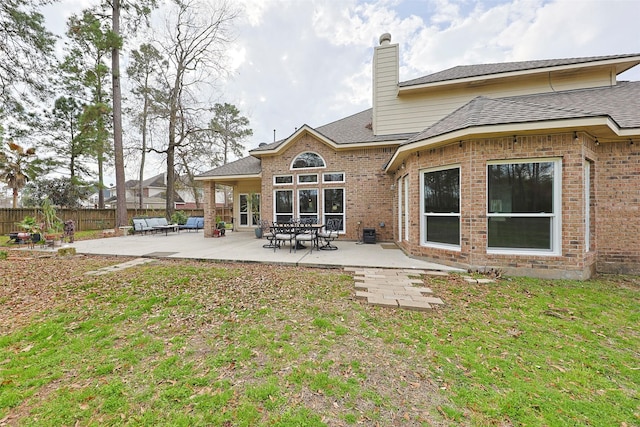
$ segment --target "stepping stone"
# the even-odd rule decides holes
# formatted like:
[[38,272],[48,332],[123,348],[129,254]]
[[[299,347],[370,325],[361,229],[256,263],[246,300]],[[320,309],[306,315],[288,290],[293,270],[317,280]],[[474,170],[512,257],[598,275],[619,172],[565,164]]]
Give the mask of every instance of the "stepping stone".
[[413,301],[399,300],[399,307],[409,310],[418,311],[427,311],[432,309],[432,306],[428,302],[424,301]]
[[86,272],[85,275],[102,275],[122,270],[128,268],[156,261],[155,259],[145,258],[138,258],[133,260],[111,266],[101,268],[100,270]]
[[448,273],[437,271],[429,271],[404,269],[400,270],[392,269],[364,269],[346,268],[343,270],[353,272],[354,280],[354,286],[356,290],[356,298],[366,300],[369,304],[387,307],[398,307],[410,310],[425,311],[432,309],[434,304],[442,305],[443,301],[439,298],[432,296],[433,290],[423,286],[424,281],[416,276],[426,275],[446,277]]

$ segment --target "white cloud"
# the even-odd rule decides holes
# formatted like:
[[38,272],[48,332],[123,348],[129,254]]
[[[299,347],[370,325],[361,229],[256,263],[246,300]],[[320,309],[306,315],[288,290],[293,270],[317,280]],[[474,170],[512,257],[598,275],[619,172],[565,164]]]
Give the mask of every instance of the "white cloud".
[[[381,33],[392,33],[392,43],[400,43],[401,79],[406,80],[458,65],[481,63],[631,53],[640,53],[640,2],[633,0],[365,0],[239,0],[244,12],[237,22],[237,39],[230,51],[227,64],[232,76],[222,81],[218,101],[234,103],[250,120],[255,134],[247,146],[254,149],[260,142],[272,142],[274,128],[278,139],[288,136],[303,124],[319,126],[370,107],[371,99],[371,56]],[[53,7],[62,22],[65,11],[59,9],[74,4],[76,0],[64,0]],[[621,76],[627,79],[640,80],[640,69]]]

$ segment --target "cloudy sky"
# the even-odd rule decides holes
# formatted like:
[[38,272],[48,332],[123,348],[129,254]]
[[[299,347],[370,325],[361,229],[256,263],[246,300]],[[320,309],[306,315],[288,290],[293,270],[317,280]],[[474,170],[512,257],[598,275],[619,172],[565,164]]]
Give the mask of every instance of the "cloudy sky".
[[[244,10],[235,25],[236,40],[229,58],[231,77],[221,82],[218,102],[228,102],[236,105],[249,120],[255,134],[245,145],[250,150],[262,142],[270,142],[284,138],[304,124],[316,127],[371,107],[371,70],[372,52],[382,33],[390,32],[393,42],[400,45],[401,81],[443,70],[458,65],[499,62],[634,53],[640,53],[640,0],[496,0],[482,1],[460,0],[232,0]],[[72,11],[78,11],[83,2],[76,0],[64,0],[47,11],[48,23],[58,32],[65,30],[60,26]],[[624,80],[640,80],[639,68],[618,77]]]

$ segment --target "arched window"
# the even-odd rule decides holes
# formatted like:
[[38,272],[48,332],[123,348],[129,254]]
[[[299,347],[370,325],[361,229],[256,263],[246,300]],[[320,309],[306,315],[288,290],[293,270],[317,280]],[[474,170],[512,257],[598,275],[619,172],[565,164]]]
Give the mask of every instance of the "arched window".
[[322,157],[315,153],[311,152],[304,152],[297,156],[292,163],[291,168],[293,169],[316,168],[325,167],[325,163]]

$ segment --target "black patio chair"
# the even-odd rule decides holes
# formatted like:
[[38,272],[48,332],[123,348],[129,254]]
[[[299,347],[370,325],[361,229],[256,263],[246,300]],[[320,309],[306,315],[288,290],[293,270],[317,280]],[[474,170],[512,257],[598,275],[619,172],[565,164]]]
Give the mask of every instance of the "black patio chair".
[[262,236],[268,240],[268,243],[263,245],[263,248],[275,248],[276,244],[276,236],[274,224],[267,220],[260,220],[260,227],[262,231]]
[[290,246],[290,252],[293,245],[293,241],[296,235],[295,230],[295,225],[291,223],[275,223],[274,226],[274,232],[275,236],[274,239],[274,253],[276,248],[280,248],[283,242],[289,241]]
[[318,233],[318,238],[324,240],[324,244],[317,249],[324,250],[336,250],[339,248],[331,243],[338,238],[342,223],[342,219],[336,218],[332,218],[328,220],[324,230]]

